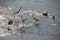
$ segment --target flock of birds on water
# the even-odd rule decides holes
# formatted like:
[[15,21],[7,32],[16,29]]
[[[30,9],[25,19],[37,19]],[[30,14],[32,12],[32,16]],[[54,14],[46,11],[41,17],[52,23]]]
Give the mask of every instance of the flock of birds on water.
[[[23,25],[21,25],[22,27],[21,26],[20,30],[18,26],[17,27],[21,32],[20,31],[21,34],[26,31],[23,29],[29,29],[31,27],[25,27],[24,23],[25,25],[25,21],[29,20],[28,19],[24,19],[22,15],[21,16],[21,18]],[[40,19],[34,16],[36,15],[32,14],[31,17],[33,18],[34,22],[34,23],[37,27],[39,24]],[[14,21],[11,19],[10,18],[7,24],[9,25],[7,28],[7,29],[9,32],[13,30],[12,29],[11,30],[9,26],[14,24],[15,21]],[[22,9],[22,5],[17,12],[13,13],[14,15],[18,15],[16,14],[20,15],[21,14],[19,14],[21,10]],[[48,12],[43,13],[41,15],[45,17],[48,17],[48,15],[49,17]],[[56,17],[54,14],[52,17],[51,15],[51,19],[54,21],[55,21]],[[22,23],[18,21],[18,24],[19,26],[19,23]],[[0,32],[0,34],[2,33],[4,32]],[[40,15],[39,13],[37,16]],[[30,10],[30,12],[31,12],[31,11]],[[31,25],[32,25],[32,24],[31,23]],[[54,23],[54,25],[55,25],[55,24]],[[4,36],[4,35],[3,34],[3,36]],[[16,23],[17,23],[17,22],[16,22]]]

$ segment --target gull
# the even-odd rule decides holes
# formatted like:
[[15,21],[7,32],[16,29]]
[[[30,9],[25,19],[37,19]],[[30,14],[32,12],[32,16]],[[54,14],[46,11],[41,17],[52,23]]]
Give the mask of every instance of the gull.
[[54,20],[57,18],[54,16],[50,17]]
[[11,30],[8,26],[8,31],[12,31]]
[[44,16],[48,16],[48,13],[46,12],[42,14]]
[[10,19],[8,22],[8,25],[12,25],[13,23],[12,19],[11,21]]
[[13,14],[18,14],[22,8],[22,6],[21,6],[18,11]]

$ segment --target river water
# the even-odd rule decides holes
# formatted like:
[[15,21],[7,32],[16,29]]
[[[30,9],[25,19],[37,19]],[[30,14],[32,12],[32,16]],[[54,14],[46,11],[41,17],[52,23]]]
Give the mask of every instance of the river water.
[[[0,15],[4,15],[7,16],[8,15],[8,16],[12,16],[13,18],[10,18],[13,19],[15,22],[17,19],[15,19],[16,14],[15,16],[12,14],[15,12],[20,8],[20,6],[22,6],[22,11],[24,11],[26,13],[26,9],[28,11],[28,10],[31,10],[35,12],[38,12],[40,14],[43,13],[44,11],[47,11],[47,13],[49,14],[47,17],[40,17],[40,16],[37,16],[37,18],[39,18],[40,19],[40,22],[38,26],[33,24],[31,21],[32,21],[32,17],[30,17],[29,15],[28,16],[24,14],[23,17],[27,18],[28,17],[28,20],[30,20],[30,22],[27,22],[27,23],[31,23],[33,25],[32,28],[26,30],[26,33],[22,33],[22,35],[18,35],[19,31],[19,30],[15,34],[9,35],[10,36],[0,37],[0,40],[60,40],[60,0],[0,0],[0,5],[1,7],[5,7],[5,10],[9,11],[7,13],[3,11],[3,12],[0,12]],[[56,19],[54,21],[50,18],[50,16],[56,16]],[[8,10],[9,9],[9,6],[11,10]],[[20,19],[18,18],[18,22]],[[17,16],[20,17],[20,16]],[[25,24],[28,25],[28,24]],[[1,13],[3,13],[1,14]],[[13,16],[14,16],[14,17]],[[6,26],[7,26],[7,25]]]

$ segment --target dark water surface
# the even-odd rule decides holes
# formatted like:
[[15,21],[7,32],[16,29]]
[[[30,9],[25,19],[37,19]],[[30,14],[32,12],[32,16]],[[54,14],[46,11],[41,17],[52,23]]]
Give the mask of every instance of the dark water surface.
[[[31,28],[27,30],[26,32],[34,32],[34,34],[31,33],[32,34],[24,33],[22,34],[23,35],[23,38],[21,36],[17,34],[18,33],[9,36],[6,36],[6,37],[1,37],[0,39],[2,39],[2,40],[60,40],[60,0],[0,0],[0,6],[2,6],[2,7],[11,7],[13,12],[12,13],[9,13],[10,15],[15,12],[15,11],[19,9],[20,6],[22,6],[23,7],[23,10],[26,10],[30,8],[31,10],[33,10],[33,11],[37,11],[38,13],[43,13],[44,11],[47,11],[49,15],[47,18],[44,17],[43,18],[40,18],[40,25],[39,26],[35,26],[35,25]],[[57,17],[55,21],[56,25],[51,25],[53,22],[52,19],[49,18],[49,16],[52,16],[55,15]],[[39,32],[36,31],[39,30]],[[3,39],[3,38],[6,38],[6,39]],[[34,27],[36,27],[35,29]],[[8,13],[7,13],[8,14]],[[4,14],[5,15],[5,14]],[[13,16],[13,15],[12,16]],[[24,15],[23,15],[24,16]]]

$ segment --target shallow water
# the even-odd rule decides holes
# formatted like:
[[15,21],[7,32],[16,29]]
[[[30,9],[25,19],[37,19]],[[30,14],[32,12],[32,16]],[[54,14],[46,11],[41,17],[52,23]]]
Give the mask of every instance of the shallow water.
[[[2,40],[60,40],[60,0],[10,0],[10,1],[9,0],[0,0],[1,2],[0,2],[0,5],[1,7],[0,7],[0,11],[1,11],[0,13],[1,13],[0,15],[5,15],[3,16],[3,19],[0,19],[0,21],[4,22],[4,23],[7,23],[8,20],[9,20],[9,18],[17,22],[18,21],[21,22],[20,24],[20,26],[22,26],[22,24],[27,25],[25,27],[29,26],[30,27],[29,29],[25,29],[26,31],[21,34],[20,34],[22,31],[16,28],[18,24],[15,23],[15,24],[13,24],[12,26],[10,26],[13,31],[13,33],[11,33],[11,35],[6,34],[5,38],[4,36],[3,37],[1,36],[0,39],[2,39]],[[33,18],[31,17],[31,14],[35,14],[37,18],[39,18],[41,20],[39,21],[39,25],[35,25],[35,23],[33,23]],[[20,8],[21,5],[23,7],[21,11],[21,14],[20,15],[15,15],[13,13],[15,13]],[[43,17],[40,15],[40,16],[37,16],[45,11],[47,11],[49,15],[47,17],[44,16]],[[21,18],[20,17],[22,14],[23,18],[27,18],[28,20],[25,22],[25,24],[21,22]],[[4,25],[0,25],[1,28],[0,29],[3,28],[4,29],[7,30],[8,25],[7,24],[4,24]],[[55,15],[56,17],[55,21],[52,20],[50,17]],[[9,32],[5,32],[10,34]],[[4,8],[6,8],[4,9]],[[12,26],[14,26],[12,27]],[[14,31],[14,30],[16,30]],[[3,9],[3,10],[2,10]],[[3,10],[4,10],[4,11]],[[36,14],[37,14],[37,15]],[[3,20],[3,21],[2,20]],[[16,25],[15,24],[16,24]],[[29,25],[30,25],[30,26]],[[4,38],[4,39],[3,39]]]

